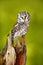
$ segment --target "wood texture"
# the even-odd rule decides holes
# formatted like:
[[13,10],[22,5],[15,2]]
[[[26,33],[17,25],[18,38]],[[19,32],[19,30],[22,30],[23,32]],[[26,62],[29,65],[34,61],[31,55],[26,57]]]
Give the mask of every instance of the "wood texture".
[[[14,48],[16,52],[16,61],[14,65],[25,65],[26,63],[26,50],[25,39],[25,35],[24,37],[23,35],[21,40],[19,40],[19,45],[20,43],[21,47],[20,49],[18,45],[18,40],[16,46]],[[2,65],[5,65],[6,61],[3,56],[2,58]]]
[[[15,65],[25,65],[26,64],[26,45],[25,45],[25,36],[22,36],[22,39],[19,41],[22,47],[21,48],[22,50],[20,51],[20,48],[19,51],[17,51],[17,46],[16,46],[16,54],[18,54],[16,55],[17,58],[16,58],[16,64]],[[19,51],[20,51],[20,52]],[[19,52],[19,53],[18,52]]]

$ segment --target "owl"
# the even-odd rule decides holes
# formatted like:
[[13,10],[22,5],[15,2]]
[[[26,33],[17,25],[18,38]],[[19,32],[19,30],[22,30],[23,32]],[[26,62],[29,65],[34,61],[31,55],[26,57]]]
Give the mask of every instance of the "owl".
[[13,40],[19,36],[25,35],[27,31],[29,24],[30,14],[27,12],[19,12],[17,16],[17,22],[13,27],[12,31],[11,29],[12,38]]

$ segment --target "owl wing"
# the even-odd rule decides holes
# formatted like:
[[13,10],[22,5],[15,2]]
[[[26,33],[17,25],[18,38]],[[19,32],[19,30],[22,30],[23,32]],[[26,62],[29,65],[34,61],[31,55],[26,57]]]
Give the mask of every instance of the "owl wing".
[[17,21],[16,25],[15,23],[11,31],[12,37],[13,40],[16,36],[17,38],[17,32],[19,31],[20,27],[18,23]]

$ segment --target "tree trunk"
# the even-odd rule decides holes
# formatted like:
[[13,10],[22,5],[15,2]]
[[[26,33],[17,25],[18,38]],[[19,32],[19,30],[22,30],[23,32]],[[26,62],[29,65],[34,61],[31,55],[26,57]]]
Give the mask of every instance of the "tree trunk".
[[[25,36],[22,36],[22,38],[21,41],[19,41],[19,44],[21,44],[21,48],[20,49],[18,45],[16,46],[16,64],[15,65],[25,65],[26,64],[26,45],[25,45]],[[21,51],[20,50],[21,49]],[[18,44],[18,43],[17,43]]]

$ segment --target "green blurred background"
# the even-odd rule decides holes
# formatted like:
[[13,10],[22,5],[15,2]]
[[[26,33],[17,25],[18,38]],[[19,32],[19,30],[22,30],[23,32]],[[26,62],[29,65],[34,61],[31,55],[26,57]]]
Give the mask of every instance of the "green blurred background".
[[16,24],[17,18],[16,17],[18,13],[18,12],[27,11],[30,13],[30,22],[29,26],[30,24],[28,31],[26,35],[26,41],[27,55],[27,60],[26,65],[43,65],[43,0],[0,0],[0,52],[2,50],[5,45],[6,40],[7,36],[7,35],[12,28],[14,24],[15,22]]

